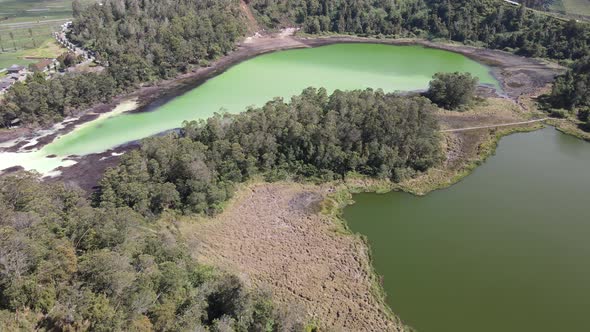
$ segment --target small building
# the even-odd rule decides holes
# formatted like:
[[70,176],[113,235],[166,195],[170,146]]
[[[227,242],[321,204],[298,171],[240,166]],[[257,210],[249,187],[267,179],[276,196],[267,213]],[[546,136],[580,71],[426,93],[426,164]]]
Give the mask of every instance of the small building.
[[9,74],[20,74],[25,72],[26,68],[23,66],[14,64],[14,65],[11,66],[7,68],[8,75]]
[[18,118],[13,119],[10,123],[10,128],[16,128],[20,126],[21,122],[22,121]]

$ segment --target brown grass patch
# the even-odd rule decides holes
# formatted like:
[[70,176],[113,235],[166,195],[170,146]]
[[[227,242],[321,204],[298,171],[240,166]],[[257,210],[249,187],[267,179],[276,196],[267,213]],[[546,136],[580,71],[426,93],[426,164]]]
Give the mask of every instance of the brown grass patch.
[[322,213],[322,202],[335,188],[330,185],[319,186],[288,183],[266,184],[251,184],[240,190],[237,196],[222,214],[212,219],[198,220],[185,220],[178,225],[186,238],[196,258],[200,261],[237,274],[250,286],[271,292],[276,302],[284,309],[303,308],[310,320],[315,320],[322,326],[339,331],[403,331],[403,326],[387,308],[375,287],[378,283],[371,267],[368,249],[362,239],[345,231],[339,223],[334,222],[334,216]]

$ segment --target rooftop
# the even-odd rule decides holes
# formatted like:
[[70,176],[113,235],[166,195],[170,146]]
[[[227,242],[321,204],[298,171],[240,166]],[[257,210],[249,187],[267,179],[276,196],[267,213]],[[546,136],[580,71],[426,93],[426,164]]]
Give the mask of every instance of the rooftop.
[[7,68],[7,71],[11,72],[16,71],[20,71],[25,69],[25,67],[20,65],[13,64],[13,65]]
[[13,82],[12,80],[4,78],[5,79],[0,80],[0,90],[3,90],[11,86]]

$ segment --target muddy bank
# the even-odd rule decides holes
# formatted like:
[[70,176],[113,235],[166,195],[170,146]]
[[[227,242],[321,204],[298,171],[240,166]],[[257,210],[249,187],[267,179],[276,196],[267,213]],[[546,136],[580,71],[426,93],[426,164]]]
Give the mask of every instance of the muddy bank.
[[335,36],[333,37],[319,37],[297,38],[302,42],[311,47],[340,43],[375,43],[393,45],[420,45],[431,48],[449,51],[464,55],[472,59],[490,66],[493,75],[499,82],[503,93],[512,99],[517,100],[520,96],[533,94],[540,89],[553,82],[555,76],[563,73],[565,69],[557,64],[542,60],[523,57],[502,51],[457,44],[442,43],[419,39],[383,39],[348,36]]
[[333,189],[329,186],[311,186],[289,183],[275,184],[255,184],[242,189],[226,210],[216,218],[198,221],[183,220],[177,224],[190,246],[193,254],[199,261],[236,273],[250,286],[270,291],[275,301],[284,309],[303,307],[309,319],[316,319],[323,327],[337,331],[403,331],[403,325],[389,311],[375,286],[378,282],[372,271],[367,247],[359,237],[349,234],[333,217],[319,212],[320,204]]
[[117,166],[119,164],[120,156],[129,151],[139,148],[139,142],[134,142],[100,153],[87,155],[82,157],[74,157],[68,158],[76,161],[76,164],[66,167],[59,167],[48,176],[42,178],[46,181],[51,182],[61,182],[73,186],[78,187],[86,191],[89,195],[97,189],[97,186],[104,173],[108,168]]

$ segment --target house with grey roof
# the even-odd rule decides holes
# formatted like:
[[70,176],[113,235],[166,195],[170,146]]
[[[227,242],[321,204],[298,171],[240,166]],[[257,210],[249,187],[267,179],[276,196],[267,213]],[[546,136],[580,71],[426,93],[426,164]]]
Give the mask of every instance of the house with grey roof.
[[11,87],[14,82],[15,81],[9,78],[4,78],[0,80],[0,94],[4,93],[6,91]]
[[26,72],[26,68],[23,66],[14,64],[14,65],[11,66],[7,68],[8,75],[9,74],[22,74]]

